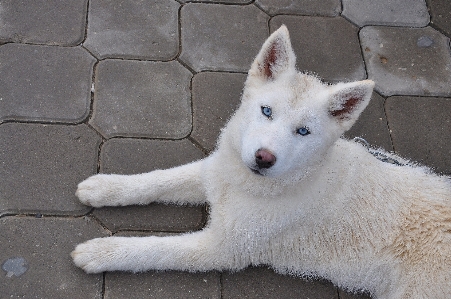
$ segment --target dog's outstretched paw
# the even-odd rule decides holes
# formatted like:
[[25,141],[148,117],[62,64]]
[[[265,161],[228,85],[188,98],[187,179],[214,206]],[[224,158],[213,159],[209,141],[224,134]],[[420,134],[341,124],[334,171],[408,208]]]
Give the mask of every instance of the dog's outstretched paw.
[[110,206],[119,204],[117,201],[119,200],[121,187],[120,186],[122,182],[117,175],[98,174],[91,177],[80,183],[79,182],[78,188],[75,194],[83,204],[95,207]]
[[109,270],[111,264],[114,260],[115,255],[114,252],[114,248],[108,246],[108,242],[106,238],[97,238],[78,245],[76,246],[75,250],[71,252],[71,256],[76,266],[80,267],[86,272],[91,274],[96,273],[100,273]]

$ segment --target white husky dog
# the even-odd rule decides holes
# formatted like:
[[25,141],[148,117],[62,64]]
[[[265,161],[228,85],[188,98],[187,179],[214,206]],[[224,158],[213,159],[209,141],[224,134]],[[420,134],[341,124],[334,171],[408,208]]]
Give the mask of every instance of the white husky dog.
[[224,270],[239,270],[251,265],[270,265],[276,272],[312,277],[321,277],[351,291],[368,290],[374,298],[413,298],[451,299],[451,182],[449,177],[435,175],[425,168],[410,165],[400,166],[383,162],[374,157],[363,145],[339,137],[351,127],[370,100],[374,83],[370,80],[332,85],[323,84],[316,77],[296,72],[295,59],[286,27],[282,26],[267,39],[252,65],[243,92],[241,105],[223,130],[216,150],[205,159],[175,168],[130,176],[98,174],[80,183],[76,194],[83,203],[96,207],[155,203],[194,204],[209,203],[211,217],[203,230],[176,236],[156,237],[112,237],[93,239],[77,246],[72,255],[75,264],[89,273],[118,270],[138,272],[153,269],[195,271]]

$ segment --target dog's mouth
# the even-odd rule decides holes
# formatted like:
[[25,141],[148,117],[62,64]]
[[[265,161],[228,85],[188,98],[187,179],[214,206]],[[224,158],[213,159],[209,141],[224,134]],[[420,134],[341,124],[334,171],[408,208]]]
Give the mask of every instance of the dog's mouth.
[[261,176],[264,176],[263,172],[262,174],[261,171],[259,169],[249,168],[253,173]]

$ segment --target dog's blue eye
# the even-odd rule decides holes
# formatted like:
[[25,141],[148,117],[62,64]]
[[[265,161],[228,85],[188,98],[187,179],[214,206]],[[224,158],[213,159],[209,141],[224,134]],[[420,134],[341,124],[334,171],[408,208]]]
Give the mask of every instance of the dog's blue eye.
[[261,108],[262,114],[269,118],[270,117],[272,116],[272,111],[271,107],[267,106],[262,106]]
[[298,129],[297,132],[300,135],[305,136],[309,134],[310,134],[310,133],[309,129],[305,127],[302,127]]

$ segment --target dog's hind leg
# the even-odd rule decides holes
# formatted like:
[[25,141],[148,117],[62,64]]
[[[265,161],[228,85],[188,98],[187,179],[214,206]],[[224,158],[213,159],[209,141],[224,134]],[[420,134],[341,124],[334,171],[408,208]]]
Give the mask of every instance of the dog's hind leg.
[[207,229],[198,232],[181,235],[165,237],[149,236],[151,237],[111,237],[94,239],[78,245],[71,254],[76,265],[84,270],[88,273],[96,273],[119,270],[124,271],[140,272],[150,270],[167,270],[198,271],[205,271],[217,269],[221,269],[225,266],[224,262],[229,262],[234,259],[225,255],[221,248],[217,233],[213,234],[211,230]]
[[204,188],[200,177],[202,165],[205,159],[185,165],[165,170],[158,170],[143,174],[131,175],[100,174],[92,176],[79,184],[76,195],[82,203],[96,207],[109,206],[121,206],[137,204],[147,204],[153,202],[160,202],[180,204],[197,204],[204,203],[206,199]]

